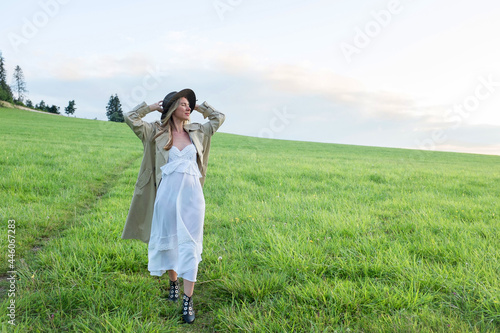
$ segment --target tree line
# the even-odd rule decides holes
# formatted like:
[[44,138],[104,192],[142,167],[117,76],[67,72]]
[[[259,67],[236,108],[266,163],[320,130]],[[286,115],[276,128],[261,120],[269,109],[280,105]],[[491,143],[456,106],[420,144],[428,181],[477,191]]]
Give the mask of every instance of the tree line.
[[[5,61],[0,50],[0,101],[5,101],[16,105],[23,106],[33,109],[56,114],[60,114],[60,107],[55,105],[50,106],[42,100],[37,104],[33,105],[33,102],[29,99],[25,99],[28,92],[23,72],[20,66],[18,64],[15,68],[13,76],[13,83],[11,87],[7,82],[7,73],[5,67]],[[106,115],[109,121],[120,122],[124,122],[123,113],[120,101],[116,94],[111,96],[107,106],[106,107]],[[64,108],[64,112],[69,116],[74,114],[76,110],[75,101],[71,100],[68,104],[68,106]]]
[[[60,107],[55,105],[50,106],[42,100],[39,104],[33,105],[33,102],[29,99],[25,99],[28,92],[23,71],[19,65],[15,66],[13,77],[13,84],[11,87],[7,82],[7,73],[5,67],[5,61],[0,50],[0,100],[8,102],[13,104],[51,113],[59,114]],[[74,99],[65,107],[65,112],[68,116],[74,114],[76,110]],[[15,91],[17,97],[13,96]]]

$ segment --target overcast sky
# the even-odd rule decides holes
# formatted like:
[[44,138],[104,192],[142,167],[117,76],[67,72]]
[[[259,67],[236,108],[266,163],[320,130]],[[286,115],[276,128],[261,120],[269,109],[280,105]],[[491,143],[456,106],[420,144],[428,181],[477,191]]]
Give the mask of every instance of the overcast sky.
[[[2,1],[2,19],[0,23],[0,46],[10,81],[16,64],[23,69],[30,99],[36,104],[43,100],[50,105],[67,106],[69,100],[76,100],[76,117],[106,119],[105,108],[111,95],[118,94],[125,112],[145,100],[149,104],[162,99],[168,92],[189,87],[195,90],[199,103],[206,101],[228,116],[220,132],[286,139],[362,145],[500,154],[500,2],[495,0],[418,0],[384,1],[260,0],[112,1],[78,0]],[[159,119],[159,113],[148,115],[147,120]],[[203,121],[197,114],[192,121]]]

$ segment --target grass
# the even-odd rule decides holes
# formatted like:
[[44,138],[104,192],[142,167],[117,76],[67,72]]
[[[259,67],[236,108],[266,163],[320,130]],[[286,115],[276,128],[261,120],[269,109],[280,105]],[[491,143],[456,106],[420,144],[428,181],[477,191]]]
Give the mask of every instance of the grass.
[[[11,327],[5,318],[9,299],[5,280],[0,314],[5,327],[15,332],[168,332],[172,331],[341,332],[495,332],[500,330],[500,249],[499,238],[500,157],[259,139],[221,133],[214,135],[205,189],[206,211],[203,255],[194,298],[197,317],[194,325],[181,324],[180,308],[166,302],[166,280],[150,277],[147,270],[147,247],[140,242],[120,239],[142,156],[142,145],[126,125],[71,118],[55,117],[18,110],[0,109],[2,146],[0,153],[0,189],[2,228],[7,235],[7,220],[16,220],[16,328]],[[7,243],[5,235],[2,239],[2,267],[8,271]]]

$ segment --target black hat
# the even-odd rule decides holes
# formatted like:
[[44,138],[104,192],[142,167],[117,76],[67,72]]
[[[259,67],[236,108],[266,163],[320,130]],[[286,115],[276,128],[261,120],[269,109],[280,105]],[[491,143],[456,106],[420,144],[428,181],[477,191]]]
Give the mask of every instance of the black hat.
[[186,97],[189,102],[189,105],[192,113],[196,105],[196,96],[193,90],[189,89],[184,89],[178,92],[174,91],[167,94],[163,100],[162,106],[163,110],[163,115],[162,113],[161,119],[165,118],[167,115],[167,113],[170,108],[175,101],[182,97]]

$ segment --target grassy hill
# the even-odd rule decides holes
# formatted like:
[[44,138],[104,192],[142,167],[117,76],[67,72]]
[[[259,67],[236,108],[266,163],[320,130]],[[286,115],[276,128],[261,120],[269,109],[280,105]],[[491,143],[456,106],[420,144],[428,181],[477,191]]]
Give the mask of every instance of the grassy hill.
[[[154,332],[187,331],[324,332],[494,332],[500,330],[500,166],[500,156],[432,152],[260,139],[220,133],[214,135],[205,187],[206,211],[203,260],[200,267],[194,299],[197,318],[194,325],[181,324],[180,307],[170,304],[165,300],[167,277],[156,279],[147,272],[147,246],[139,242],[120,239],[142,156],[142,144],[125,124],[52,116],[21,110],[0,108],[0,214],[2,226],[2,271],[17,271],[15,285],[4,275],[2,279],[0,314],[3,326],[15,332]],[[8,322],[9,305],[15,300],[15,330]]]

